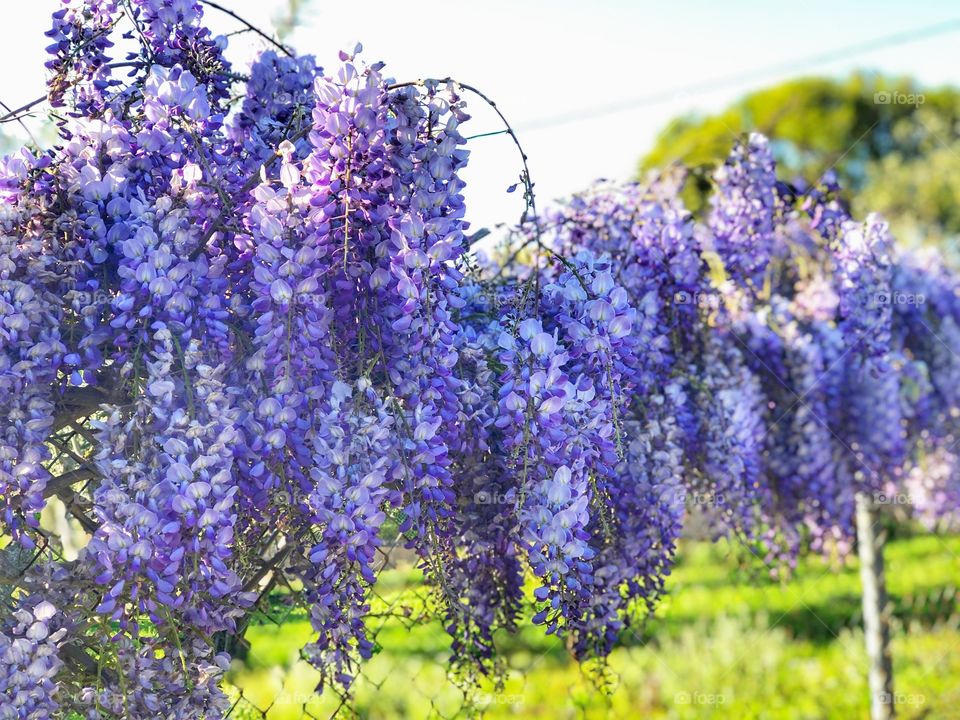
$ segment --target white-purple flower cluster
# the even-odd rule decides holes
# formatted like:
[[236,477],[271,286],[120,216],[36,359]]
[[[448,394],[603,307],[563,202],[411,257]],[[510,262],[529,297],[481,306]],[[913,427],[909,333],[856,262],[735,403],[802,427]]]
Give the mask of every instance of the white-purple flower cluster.
[[30,720],[46,720],[54,717],[57,709],[57,675],[63,664],[58,655],[58,642],[67,634],[65,629],[56,627],[57,608],[46,599],[31,598],[0,618],[0,716],[22,718]]
[[[657,388],[675,387],[673,417],[683,431],[684,463],[692,507],[751,544],[753,551],[771,562],[791,564],[801,548],[848,551],[853,532],[853,499],[856,492],[874,492],[902,481],[901,465],[919,461],[940,436],[951,436],[955,358],[953,276],[930,263],[920,270],[908,257],[897,263],[885,224],[873,215],[863,224],[850,220],[830,176],[799,199],[777,182],[771,152],[764,138],[754,135],[736,149],[716,175],[717,187],[707,222],[695,224],[678,199],[679,186],[660,178],[647,187],[598,185],[547,216],[548,242],[567,253],[583,246],[610,253],[618,276],[637,307],[640,348],[634,413]],[[717,286],[716,258],[722,263],[724,283]],[[938,372],[944,373],[939,384],[930,380]]]
[[745,143],[737,143],[725,164],[719,168],[715,176],[716,192],[711,198],[713,205],[708,225],[712,248],[721,258],[725,268],[734,281],[757,291],[762,288],[767,267],[773,254],[775,242],[774,235],[779,203],[776,191],[775,163],[766,138],[758,133],[751,133]]
[[841,228],[842,234],[834,243],[834,280],[839,298],[839,327],[843,332],[848,346],[856,356],[882,360],[890,350],[892,311],[892,279],[891,262],[892,242],[885,222],[876,215],[871,215],[862,223],[851,220],[844,222]]
[[394,419],[367,379],[361,378],[354,389],[337,380],[332,387],[328,414],[320,419],[319,431],[313,441],[313,467],[309,473],[312,489],[306,500],[313,525],[323,530],[309,551],[310,571],[303,574],[308,596],[312,600],[311,620],[320,637],[306,648],[306,655],[322,674],[324,683],[332,681],[348,688],[356,671],[356,661],[371,657],[373,644],[367,636],[364,617],[368,609],[366,589],[376,581],[376,552],[381,543],[380,530],[386,518],[384,508],[388,506],[389,485],[395,480],[396,466]]

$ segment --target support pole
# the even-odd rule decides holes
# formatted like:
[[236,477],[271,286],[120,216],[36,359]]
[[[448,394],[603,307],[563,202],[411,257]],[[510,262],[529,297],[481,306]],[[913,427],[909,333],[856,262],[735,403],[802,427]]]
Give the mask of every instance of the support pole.
[[886,532],[878,532],[876,527],[878,515],[873,498],[865,493],[858,493],[856,499],[857,538],[862,590],[862,601],[865,641],[869,665],[868,678],[870,697],[870,720],[889,720],[895,717],[892,662],[890,651],[890,629],[884,571],[883,548]]

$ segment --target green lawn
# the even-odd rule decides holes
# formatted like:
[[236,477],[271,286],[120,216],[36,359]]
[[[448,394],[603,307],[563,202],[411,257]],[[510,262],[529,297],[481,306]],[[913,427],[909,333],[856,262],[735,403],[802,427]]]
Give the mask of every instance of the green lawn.
[[[357,682],[354,709],[363,718],[465,717],[471,706],[490,718],[564,718],[589,717],[851,719],[866,717],[865,661],[859,624],[859,580],[855,563],[838,570],[817,559],[803,560],[791,582],[777,583],[755,567],[743,569],[725,544],[685,543],[669,586],[670,592],[653,619],[612,654],[606,676],[611,692],[599,692],[596,679],[570,661],[563,644],[531,626],[499,643],[509,668],[503,689],[485,686],[465,705],[464,696],[446,676],[448,642],[440,624],[390,619],[375,625],[381,650],[367,665]],[[895,614],[893,653],[901,718],[960,718],[960,619],[955,588],[960,584],[960,537],[922,536],[895,540],[887,548],[887,579]],[[277,623],[265,621],[248,629],[251,650],[245,663],[235,662],[229,680],[244,693],[237,710],[273,720],[300,719],[306,710],[317,718],[327,718],[337,706],[337,698],[313,695],[317,674],[297,656],[299,647],[311,637],[309,622],[297,612]],[[416,571],[390,570],[381,579],[375,612],[388,604],[408,608],[412,619],[424,608]]]

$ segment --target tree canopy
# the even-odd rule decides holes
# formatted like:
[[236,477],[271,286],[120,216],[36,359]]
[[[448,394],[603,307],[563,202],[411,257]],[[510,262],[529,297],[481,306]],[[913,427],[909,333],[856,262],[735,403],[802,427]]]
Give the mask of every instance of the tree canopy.
[[[833,168],[858,214],[872,210],[885,214],[898,237],[905,242],[943,242],[960,231],[960,147],[955,134],[960,117],[960,91],[953,87],[925,88],[913,80],[858,72],[842,80],[822,78],[797,78],[750,94],[715,115],[694,114],[679,118],[661,131],[652,149],[638,163],[641,173],[677,162],[690,166],[714,166],[726,158],[732,138],[749,131],[758,131],[771,138],[771,146],[783,178],[800,177],[815,179]],[[704,186],[690,191],[687,197],[696,204],[702,203]]]

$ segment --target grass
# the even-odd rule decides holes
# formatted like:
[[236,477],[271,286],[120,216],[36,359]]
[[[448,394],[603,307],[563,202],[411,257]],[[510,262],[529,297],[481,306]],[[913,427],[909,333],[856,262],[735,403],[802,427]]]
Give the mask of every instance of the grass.
[[[375,634],[381,650],[366,666],[355,687],[354,711],[364,719],[463,717],[472,706],[491,718],[708,718],[712,717],[804,719],[867,717],[867,693],[859,604],[859,577],[855,564],[837,569],[816,558],[801,561],[793,580],[783,583],[740,567],[735,556],[722,545],[686,543],[668,586],[670,593],[652,619],[611,655],[606,675],[609,693],[599,692],[596,679],[571,662],[562,643],[529,626],[498,643],[509,669],[502,689],[485,683],[466,705],[463,693],[446,676],[449,643],[438,621],[414,624],[387,619]],[[893,540],[887,547],[887,580],[894,611],[893,652],[900,718],[960,718],[960,632],[955,589],[960,582],[960,537],[923,536]],[[326,719],[337,707],[337,698],[313,693],[318,675],[298,657],[299,648],[312,637],[309,622],[302,613],[291,613],[280,623],[263,622],[248,629],[251,650],[245,663],[235,662],[228,677],[239,700],[237,716],[287,720],[303,717],[305,711]],[[416,570],[391,570],[383,576],[378,604],[398,602],[415,618],[424,608]]]

